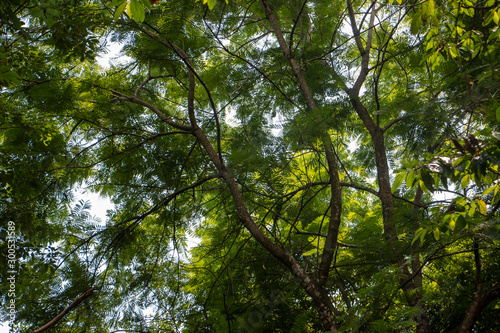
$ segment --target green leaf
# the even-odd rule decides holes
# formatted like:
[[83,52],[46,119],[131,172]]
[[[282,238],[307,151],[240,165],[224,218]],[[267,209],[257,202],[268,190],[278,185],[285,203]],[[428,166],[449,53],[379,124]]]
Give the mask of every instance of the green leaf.
[[481,194],[485,195],[489,194],[489,193],[494,190],[499,186],[495,185],[493,186],[492,186],[483,191],[483,193]]
[[410,30],[412,34],[418,34],[423,24],[422,17],[422,13],[421,11],[417,11],[414,15],[411,22]]
[[[422,243],[422,233],[426,232],[427,229],[423,228],[420,228],[415,231],[415,235],[413,240],[411,244],[412,245],[414,244],[416,240],[420,238],[420,242]],[[425,235],[424,236],[425,238]]]
[[457,159],[453,161],[452,166],[457,166],[463,162],[465,158],[466,157],[461,157],[457,158]]
[[410,170],[412,171],[409,171],[406,177],[406,185],[409,189],[413,188],[415,177],[416,172],[414,170]]
[[115,12],[114,17],[115,22],[121,16],[125,9],[127,4],[127,2],[124,2],[118,6]]
[[105,5],[110,8],[115,7],[127,2],[126,0],[116,0],[111,2],[107,4]]
[[499,106],[496,110],[496,119],[499,123],[500,121],[500,108]]
[[452,218],[449,222],[449,226],[452,231],[454,231],[456,226],[456,223]]
[[470,182],[470,176],[471,175],[467,174],[462,178],[461,184],[461,188],[464,189],[467,187]]
[[439,241],[440,237],[440,232],[439,228],[435,228],[434,233],[433,232],[435,240],[438,241]]
[[426,183],[422,180],[419,180],[419,185],[422,190],[422,191],[427,192],[429,192],[429,190],[425,184]]
[[405,179],[406,173],[402,172],[402,173],[397,174],[391,188],[392,192],[396,191]]
[[133,18],[135,22],[139,23],[144,21],[145,17],[145,11],[144,7],[140,2],[139,0],[130,0],[130,10]]
[[151,0],[141,0],[142,3],[146,8],[151,9],[152,9],[152,5],[150,1]]
[[428,0],[424,2],[422,6],[423,14],[425,14],[427,16],[433,16],[434,14],[434,0]]
[[465,228],[467,224],[466,220],[464,216],[460,214],[458,214],[456,221],[456,227],[454,228],[463,229]]
[[472,201],[469,206],[469,208],[467,212],[467,215],[472,218],[475,215],[476,211],[476,206],[477,206],[475,202],[473,201]]
[[424,183],[425,183],[425,187],[430,191],[433,191],[433,178],[430,173],[426,170],[422,170],[420,174],[421,174],[421,178]]
[[209,10],[213,10],[214,6],[215,8],[216,2],[218,0],[203,0],[203,4],[207,4],[208,3]]
[[440,175],[440,179],[442,184],[445,189],[448,189],[448,178],[444,175]]
[[458,51],[455,47],[450,47],[449,50],[449,52],[453,59],[454,57],[454,59],[457,58],[459,56],[459,52]]
[[420,244],[423,244],[424,243],[426,234],[427,234],[428,228],[426,228],[421,232],[420,237]]
[[487,213],[487,209],[486,204],[483,200],[479,199],[477,200],[476,201],[478,205],[479,211],[479,212],[484,215],[488,214]]

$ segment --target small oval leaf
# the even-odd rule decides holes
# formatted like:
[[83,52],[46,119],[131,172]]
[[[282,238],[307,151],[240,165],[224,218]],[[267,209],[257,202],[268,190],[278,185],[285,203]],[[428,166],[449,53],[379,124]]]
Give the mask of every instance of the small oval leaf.
[[482,200],[480,199],[476,201],[478,205],[479,211],[481,214],[485,215],[487,214],[487,210],[486,203]]
[[436,241],[439,241],[440,237],[440,232],[439,228],[436,228],[434,231],[434,237]]

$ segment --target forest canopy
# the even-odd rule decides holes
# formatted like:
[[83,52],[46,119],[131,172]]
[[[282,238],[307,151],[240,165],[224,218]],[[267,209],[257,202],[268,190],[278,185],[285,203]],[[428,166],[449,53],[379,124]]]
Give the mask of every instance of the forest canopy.
[[[497,332],[500,325],[500,2],[496,0],[330,0],[202,0],[2,0],[0,7],[0,240],[1,316],[14,332],[249,332]],[[75,192],[82,189],[100,194],[113,202],[104,221],[91,215],[91,203],[76,199]],[[111,46],[121,46],[124,59],[103,67],[96,61]]]

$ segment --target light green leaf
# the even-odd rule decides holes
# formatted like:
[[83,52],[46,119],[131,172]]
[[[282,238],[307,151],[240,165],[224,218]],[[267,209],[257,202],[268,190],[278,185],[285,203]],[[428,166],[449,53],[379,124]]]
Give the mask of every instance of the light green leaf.
[[413,188],[415,177],[415,173],[417,173],[413,170],[412,170],[407,174],[406,179],[406,184],[409,189]]
[[436,241],[439,241],[440,237],[440,232],[439,228],[435,228],[434,233],[434,237]]
[[397,176],[396,176],[392,186],[391,189],[392,193],[393,192],[398,189],[400,185],[401,185],[405,178],[406,174],[406,173],[404,172],[397,174]]
[[459,53],[457,49],[454,47],[450,47],[449,50],[449,52],[452,57],[453,59],[454,57],[454,59],[458,57]]
[[215,8],[216,2],[218,0],[203,0],[203,4],[208,4],[209,9],[212,10],[213,10],[214,6]]
[[486,204],[483,200],[479,199],[477,200],[476,201],[478,205],[479,211],[479,212],[484,215],[488,214],[487,213],[487,209]]
[[114,20],[117,20],[122,14],[126,7],[127,3],[128,2],[124,2],[118,6],[115,12],[114,16]]
[[493,17],[492,17],[494,22],[498,25],[499,21],[499,15],[497,11],[493,10]]
[[434,14],[434,0],[427,0],[427,1],[423,3],[422,10],[423,8],[423,13],[427,16],[433,16]]
[[139,0],[130,0],[130,10],[133,18],[135,22],[139,23],[144,21],[145,17],[145,11],[144,7],[140,2]]
[[493,186],[492,186],[483,191],[483,193],[481,194],[485,195],[489,194],[489,193],[494,190],[499,186],[495,185]]
[[461,188],[464,189],[467,187],[470,181],[470,176],[471,175],[467,174],[462,178],[461,184]]
[[419,180],[419,185],[422,190],[422,191],[427,192],[429,192],[429,190],[425,184],[426,183],[422,180]]
[[452,218],[449,223],[449,226],[452,231],[454,231],[456,226],[456,223]]
[[463,162],[465,158],[466,157],[461,157],[457,158],[457,159],[453,161],[452,166],[457,166]]

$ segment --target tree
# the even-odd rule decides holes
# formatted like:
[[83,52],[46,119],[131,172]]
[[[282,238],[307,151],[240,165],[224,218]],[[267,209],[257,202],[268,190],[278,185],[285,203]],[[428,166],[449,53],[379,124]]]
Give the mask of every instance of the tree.
[[[41,160],[37,174],[50,178],[51,192],[40,190],[46,179],[17,182],[33,193],[26,202],[34,206],[83,182],[115,203],[104,227],[92,221],[83,202],[65,212],[49,211],[39,220],[57,233],[41,237],[22,233],[39,251],[22,253],[27,266],[19,297],[24,304],[36,292],[40,300],[17,312],[19,328],[40,328],[92,287],[96,296],[88,297],[56,324],[59,331],[99,329],[106,331],[120,329],[170,331],[413,331],[493,331],[498,324],[499,271],[498,177],[499,143],[495,135],[498,125],[498,3],[493,1],[426,3],[339,1],[311,1],[207,2],[163,1],[154,6],[144,1],[101,3],[75,3],[68,6],[89,27],[64,46],[50,39],[21,36],[28,46],[70,55],[65,65],[48,52],[46,65],[26,72],[38,78],[35,85],[11,79],[2,94],[22,107],[29,106],[22,118],[7,116],[3,122],[3,160],[20,166],[4,168],[3,188],[11,209],[21,209],[23,202],[10,193],[6,180],[17,177],[33,163],[32,154]],[[122,44],[132,62],[105,70],[96,67],[88,50],[101,30]],[[65,24],[40,20],[55,37]],[[36,17],[37,6],[12,11]],[[12,130],[12,125],[29,124],[28,137],[22,137],[24,129]],[[435,192],[452,192],[453,199],[437,199]],[[50,294],[51,286],[63,283],[66,288]],[[188,238],[197,236],[198,244],[190,249]],[[73,59],[76,54],[88,55],[89,59]],[[55,249],[48,258],[42,254],[49,248]],[[144,315],[145,308],[154,313],[152,319]],[[39,120],[49,115],[49,124]]]

